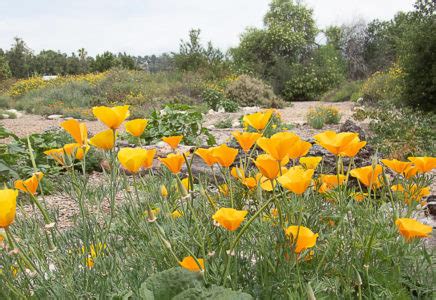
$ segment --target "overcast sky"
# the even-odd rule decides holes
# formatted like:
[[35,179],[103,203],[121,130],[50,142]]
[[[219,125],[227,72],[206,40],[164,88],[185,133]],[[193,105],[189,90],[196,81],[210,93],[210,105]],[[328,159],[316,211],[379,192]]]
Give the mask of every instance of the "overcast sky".
[[[0,48],[9,49],[14,35],[23,38],[30,48],[38,52],[43,49],[52,49],[70,53],[83,47],[92,55],[108,50],[114,52],[125,52],[135,55],[143,55],[166,52],[177,51],[180,39],[187,37],[190,28],[201,28],[201,36],[204,41],[210,40],[223,50],[238,44],[240,34],[249,26],[262,27],[262,18],[268,8],[269,0],[72,0],[0,0]],[[414,0],[304,0],[307,6],[313,8],[317,24],[321,27],[332,24],[343,24],[359,18],[370,20],[375,18],[390,19],[399,11],[409,11],[413,9]]]

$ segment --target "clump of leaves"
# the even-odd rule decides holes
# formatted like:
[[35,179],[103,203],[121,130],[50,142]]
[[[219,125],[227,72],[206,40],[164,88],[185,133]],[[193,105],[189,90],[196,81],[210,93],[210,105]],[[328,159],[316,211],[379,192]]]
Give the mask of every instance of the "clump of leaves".
[[157,141],[166,136],[177,135],[183,135],[184,139],[184,143],[191,145],[200,145],[205,139],[208,145],[213,145],[216,143],[214,137],[209,133],[208,129],[202,126],[203,116],[201,112],[190,106],[177,104],[171,104],[159,111],[156,110],[151,113],[147,129],[142,137],[148,143],[152,143]]
[[317,107],[310,109],[307,114],[306,117],[308,124],[313,128],[317,129],[321,129],[326,124],[338,124],[340,120],[341,117],[339,112],[338,109],[332,106],[317,106]]
[[220,120],[216,123],[214,125],[215,127],[220,129],[231,128],[232,126],[232,119],[230,118],[227,118]]

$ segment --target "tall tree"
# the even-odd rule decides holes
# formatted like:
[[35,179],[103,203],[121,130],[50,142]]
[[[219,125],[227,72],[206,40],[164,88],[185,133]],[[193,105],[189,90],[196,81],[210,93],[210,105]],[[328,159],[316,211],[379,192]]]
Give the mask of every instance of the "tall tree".
[[6,54],[11,72],[14,77],[18,78],[22,78],[27,77],[31,75],[31,70],[30,65],[32,57],[31,51],[22,39],[18,37],[14,37],[14,43],[11,48]]

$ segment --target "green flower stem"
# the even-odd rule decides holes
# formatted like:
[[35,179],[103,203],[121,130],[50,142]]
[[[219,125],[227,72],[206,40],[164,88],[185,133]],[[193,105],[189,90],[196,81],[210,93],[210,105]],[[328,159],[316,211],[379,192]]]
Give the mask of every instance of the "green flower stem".
[[225,286],[227,278],[227,275],[229,271],[231,259],[232,255],[231,255],[243,235],[251,224],[251,223],[255,221],[260,214],[268,207],[270,203],[277,199],[278,198],[272,197],[271,197],[247,222],[237,235],[229,250],[229,253],[227,262],[224,273],[223,274],[222,281],[222,285]]
[[[4,228],[8,241],[8,242],[12,249],[13,248],[17,247],[19,250],[19,254],[20,256],[23,260],[26,265],[27,266],[28,266],[31,271],[37,271],[40,275],[41,273],[36,267],[30,260],[25,253],[18,244],[17,244],[15,239],[9,229],[9,227],[5,227],[7,228]],[[21,270],[24,272],[25,272],[25,270]]]

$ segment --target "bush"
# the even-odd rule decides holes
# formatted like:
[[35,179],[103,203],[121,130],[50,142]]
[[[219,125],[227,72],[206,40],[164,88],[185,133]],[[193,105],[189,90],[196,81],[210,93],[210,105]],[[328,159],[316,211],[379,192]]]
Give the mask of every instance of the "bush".
[[321,129],[324,125],[325,124],[338,124],[340,121],[341,116],[337,108],[336,108],[332,106],[318,106],[309,110],[306,116],[306,119],[309,125],[313,128],[317,129]]
[[347,81],[343,83],[338,87],[331,90],[330,90],[322,95],[320,99],[321,101],[332,102],[352,101],[356,101],[358,97],[362,83],[361,81]]
[[216,128],[221,129],[231,128],[232,126],[232,119],[228,117],[227,118],[220,120],[216,123],[214,125]]
[[392,104],[397,104],[399,103],[403,93],[403,83],[402,79],[403,75],[403,71],[396,66],[392,66],[388,71],[384,72],[377,72],[371,75],[363,84],[360,91],[365,101],[371,103],[376,103],[382,101],[389,102]]
[[233,81],[227,86],[225,90],[225,94],[227,98],[232,100],[237,103],[241,106],[254,106],[269,107],[278,108],[283,106],[283,102],[275,95],[271,87],[265,83],[261,80],[251,77],[248,75],[240,75],[237,79]]
[[384,155],[401,159],[405,159],[409,156],[436,156],[436,125],[436,114],[431,112],[425,113],[421,111],[416,111],[410,108],[402,108],[398,109],[394,108],[388,103],[383,103],[374,107],[365,107],[359,110],[354,116],[356,120],[370,119],[369,127],[371,134],[369,138],[370,143],[378,146],[378,150]]

